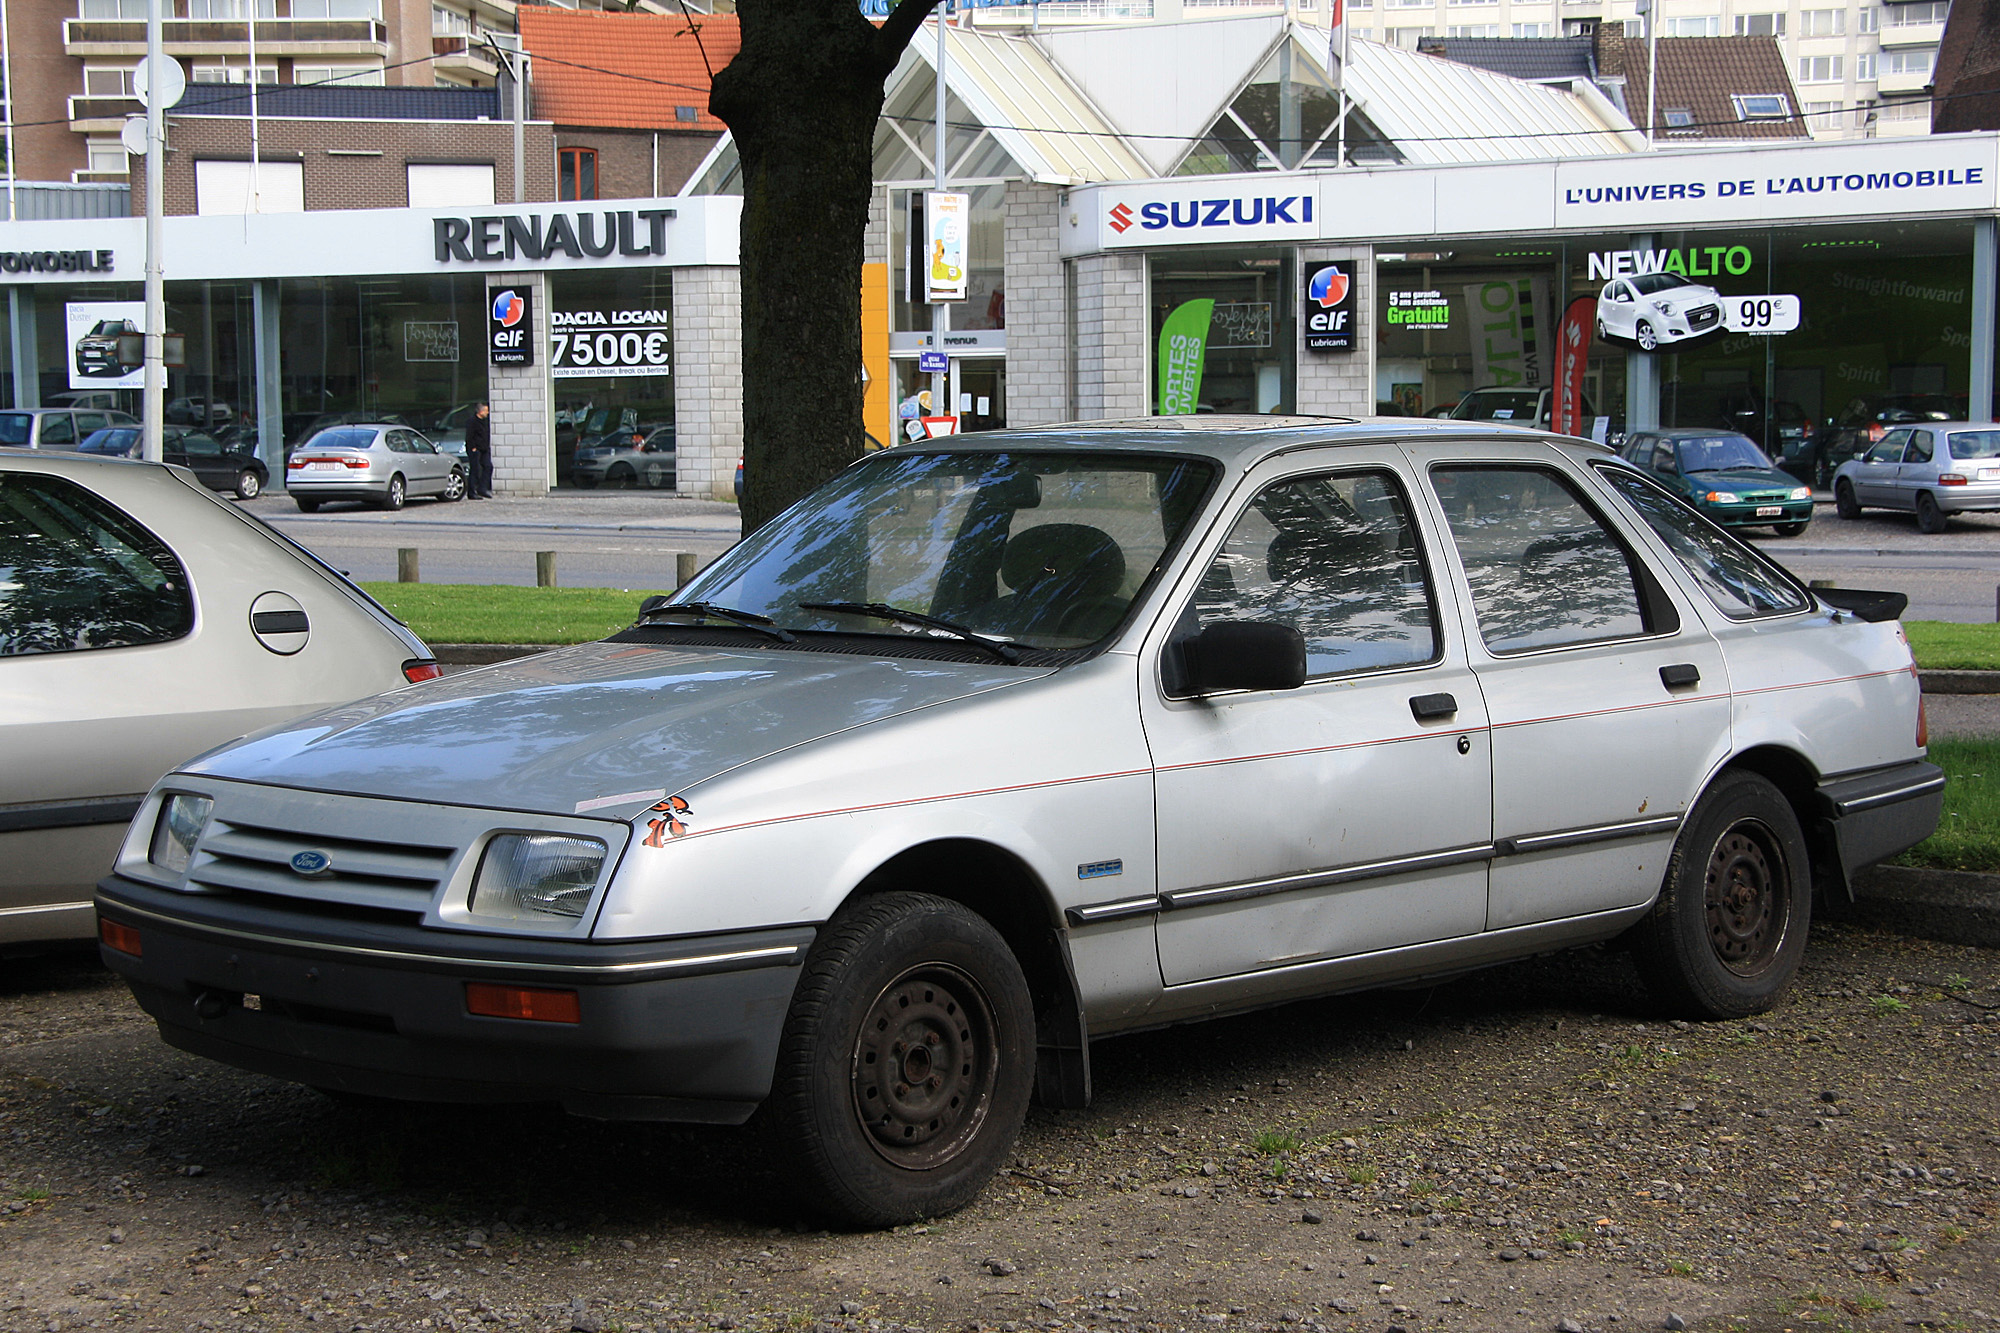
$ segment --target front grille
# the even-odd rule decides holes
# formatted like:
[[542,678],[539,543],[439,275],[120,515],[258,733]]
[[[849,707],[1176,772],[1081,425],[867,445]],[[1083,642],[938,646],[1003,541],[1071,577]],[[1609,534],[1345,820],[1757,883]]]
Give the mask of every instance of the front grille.
[[1712,305],[1705,305],[1687,311],[1688,324],[1691,331],[1698,331],[1712,327],[1721,320],[1721,312],[1718,306]]
[[[188,886],[215,892],[237,891],[365,908],[424,913],[448,870],[455,849],[326,836],[294,830],[253,825],[215,818],[189,868]],[[293,869],[292,857],[308,851],[325,855],[330,868],[318,874],[303,874]]]

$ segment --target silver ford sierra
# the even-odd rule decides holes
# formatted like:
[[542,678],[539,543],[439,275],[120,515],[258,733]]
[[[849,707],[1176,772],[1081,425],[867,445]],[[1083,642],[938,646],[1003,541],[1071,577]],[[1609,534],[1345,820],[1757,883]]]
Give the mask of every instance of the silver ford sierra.
[[1445,976],[1551,949],[1624,938],[1660,1002],[1692,1018],[1738,1018],[1772,1006],[1798,969],[1816,896],[1844,896],[1853,873],[1928,836],[1943,800],[1897,594],[1814,592],[1603,447],[1513,427],[1446,421],[1202,417],[1053,427],[963,437],[869,454],[610,639],[417,685],[268,729],[181,767],[150,792],[97,899],[103,953],[176,1047],[323,1089],[436,1101],[554,1101],[583,1116],[764,1125],[815,1209],[870,1226],[947,1213],[972,1199],[1009,1152],[1029,1102],[1085,1104],[1092,1038],[1358,988]]

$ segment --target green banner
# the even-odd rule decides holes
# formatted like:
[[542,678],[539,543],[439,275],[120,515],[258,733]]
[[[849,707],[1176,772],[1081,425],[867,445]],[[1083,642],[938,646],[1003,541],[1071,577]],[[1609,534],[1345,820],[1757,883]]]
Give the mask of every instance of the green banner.
[[1158,360],[1159,414],[1165,416],[1194,414],[1202,380],[1206,345],[1215,303],[1211,298],[1187,301],[1170,313],[1163,324],[1159,339]]

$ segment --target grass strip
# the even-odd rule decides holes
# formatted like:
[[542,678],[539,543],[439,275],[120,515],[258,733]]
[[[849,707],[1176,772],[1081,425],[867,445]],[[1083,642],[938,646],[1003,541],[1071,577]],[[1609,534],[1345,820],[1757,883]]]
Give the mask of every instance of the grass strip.
[[1929,760],[1943,768],[1948,775],[1943,812],[1937,831],[1931,837],[1896,859],[1898,864],[1950,870],[2000,872],[2000,739],[1934,739],[1929,746]]
[[428,643],[527,644],[568,644],[598,640],[633,623],[641,602],[651,591],[602,588],[548,588],[501,585],[448,585],[384,582],[361,585]]
[[1927,621],[1905,621],[1904,627],[1918,665],[1926,669],[2000,670],[2000,624],[1973,624]]

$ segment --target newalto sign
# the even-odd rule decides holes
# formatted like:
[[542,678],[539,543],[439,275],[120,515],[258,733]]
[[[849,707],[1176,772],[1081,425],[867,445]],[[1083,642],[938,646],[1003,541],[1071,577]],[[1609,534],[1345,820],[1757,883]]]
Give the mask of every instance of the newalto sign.
[[667,222],[676,216],[675,208],[559,212],[544,216],[540,214],[433,218],[435,259],[441,263],[501,263],[554,258],[559,255],[575,259],[631,258],[667,255]]

